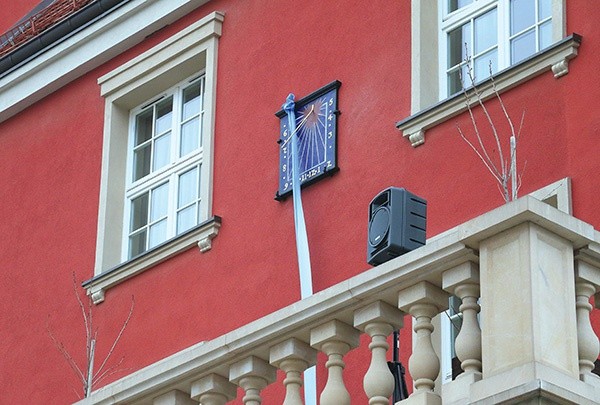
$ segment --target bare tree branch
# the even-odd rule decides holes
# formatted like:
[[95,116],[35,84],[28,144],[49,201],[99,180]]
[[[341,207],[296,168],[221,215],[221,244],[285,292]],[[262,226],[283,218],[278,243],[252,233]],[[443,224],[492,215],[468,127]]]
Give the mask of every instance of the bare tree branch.
[[117,364],[108,368],[100,375],[94,381],[94,385],[98,384],[106,378],[110,376],[120,372],[130,371],[133,369],[129,368],[119,368],[119,367],[123,362],[125,358],[123,357],[122,357]]
[[63,356],[69,365],[84,384],[85,382],[85,376],[81,369],[80,369],[75,361],[66,349],[63,343],[59,341],[51,330],[49,324],[49,316],[46,325],[46,330],[54,345]]
[[98,370],[94,376],[94,378],[100,373],[106,364],[113,352],[116,346],[123,334],[130,320],[134,310],[135,304],[134,296],[132,296],[131,301],[131,306],[128,315],[121,328],[108,353]]
[[130,310],[118,334],[100,367],[94,375],[94,369],[95,346],[98,336],[98,329],[94,329],[93,324],[93,304],[88,296],[87,309],[84,304],[77,290],[77,283],[75,273],[73,273],[73,281],[74,291],[79,308],[81,312],[86,333],[86,364],[85,372],[80,368],[61,341],[59,341],[51,330],[49,324],[49,315],[46,327],[47,332],[56,348],[60,352],[79,379],[83,387],[84,397],[89,396],[93,386],[105,378],[124,369],[118,369],[124,360],[123,356],[116,365],[102,371],[107,364],[126,328],[132,316],[135,304],[133,295]]
[[478,149],[469,141],[463,133],[460,127],[457,124],[457,128],[461,137],[471,148],[478,156],[482,161],[491,174],[495,177],[498,182],[501,183],[502,181],[499,173],[497,173],[497,169],[493,165],[493,163],[491,167],[486,160],[482,155]]
[[[472,58],[468,55],[466,62],[468,67],[467,72],[471,82],[472,86],[472,90],[476,97],[477,102],[481,108],[491,128],[498,152],[500,164],[501,166],[499,170],[502,174],[506,172],[506,163],[504,159],[503,152],[501,145],[500,138],[495,125],[484,102],[483,101],[483,97],[479,89],[475,84],[475,78],[473,73],[472,64]],[[490,77],[491,75],[491,63],[490,65]]]
[[[517,173],[517,145],[523,126],[525,111],[522,115],[519,128],[516,133],[514,124],[501,97],[494,81],[491,60],[489,66],[491,89],[498,101],[502,112],[510,127],[509,146],[508,158],[505,158],[499,131],[484,101],[483,94],[476,84],[472,64],[472,59],[468,54],[468,47],[465,43],[466,56],[464,65],[458,71],[466,106],[475,134],[478,146],[473,142],[469,140],[457,124],[457,128],[461,137],[476,154],[486,168],[493,176],[506,203],[516,199],[522,183],[522,174]],[[492,158],[489,153],[473,111],[473,104],[479,105],[489,125],[496,148],[498,166]],[[471,85],[468,90],[465,84],[462,71],[465,66]],[[475,99],[471,100],[471,94]]]
[[91,331],[92,321],[91,307],[92,306],[88,305],[88,310],[86,315],[86,310],[82,301],[78,293],[75,272],[72,273],[73,288],[77,301],[81,311],[84,322],[86,333],[86,356],[89,360],[90,354]]
[[[487,149],[483,143],[483,139],[479,131],[479,127],[473,113],[470,96],[466,89],[464,80],[461,69],[459,71],[459,77],[461,84],[463,94],[465,98],[465,102],[479,145],[481,149],[480,158],[485,157],[485,161],[484,162],[488,168],[492,168],[498,181],[501,182],[501,173],[489,155]],[[470,58],[468,57],[466,61],[468,70],[468,74],[470,78],[472,87],[475,88],[474,78],[472,75],[472,71],[470,65]],[[477,92],[473,92],[478,96],[479,96]]]

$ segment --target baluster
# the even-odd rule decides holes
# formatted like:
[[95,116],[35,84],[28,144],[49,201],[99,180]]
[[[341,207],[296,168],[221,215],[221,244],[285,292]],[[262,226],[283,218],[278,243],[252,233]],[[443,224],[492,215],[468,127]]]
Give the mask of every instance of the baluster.
[[467,374],[474,374],[474,381],[481,379],[482,366],[481,357],[481,331],[477,317],[481,307],[477,304],[480,292],[478,264],[471,262],[467,262],[458,266],[443,273],[443,288],[447,291],[459,297],[462,302],[459,309],[462,314],[462,326],[456,339],[455,344],[455,349],[457,356],[461,362],[461,368],[466,372],[460,375]]
[[153,399],[153,405],[197,405],[197,403],[191,399],[187,393],[177,390],[173,390],[168,392]]
[[426,403],[442,402],[438,395],[433,393],[436,379],[439,373],[440,367],[439,359],[434,350],[431,339],[431,334],[434,329],[431,321],[434,316],[448,307],[448,294],[432,284],[423,281],[399,292],[398,306],[402,311],[407,312],[415,318],[414,330],[416,334],[416,342],[413,348],[413,352],[409,360],[409,370],[414,382],[415,390],[411,396],[416,398],[421,395],[431,397]]
[[274,346],[270,350],[270,363],[284,371],[286,373],[286,377],[283,382],[286,390],[286,394],[283,405],[303,405],[300,389],[303,382],[301,374],[308,368],[316,363],[317,352],[307,344],[297,339],[293,338]]
[[326,385],[320,396],[320,405],[350,405],[351,401],[349,393],[346,388],[343,379],[343,371],[345,364],[343,360],[343,356],[352,349],[358,346],[359,342],[359,331],[349,325],[337,320],[333,320],[319,326],[311,331],[311,346],[325,353],[328,357],[326,364],[328,371],[328,377]]
[[369,399],[369,405],[387,405],[394,389],[394,379],[387,364],[387,352],[389,345],[387,342],[387,338],[394,330],[402,327],[404,314],[396,308],[382,301],[378,301],[354,312],[354,326],[368,334],[372,338],[369,347],[372,353],[370,365],[364,377],[363,382],[364,389],[366,394]]
[[246,395],[242,398],[244,405],[259,405],[263,402],[259,392],[269,384],[275,381],[276,377],[276,369],[265,361],[255,356],[250,356],[245,359],[231,365],[229,380],[238,385],[244,389]]
[[[600,269],[594,265],[579,259],[589,256],[580,251],[575,261],[575,280],[577,333],[579,364],[579,370],[580,380],[587,382],[599,379],[591,372],[595,366],[594,362],[598,357],[600,353],[600,344],[598,338],[591,325],[590,318],[590,314],[593,308],[589,301],[591,296],[598,292],[600,281]],[[596,305],[600,304],[596,299]]]
[[228,402],[236,398],[237,394],[237,388],[234,384],[230,383],[228,379],[220,375],[214,374],[210,374],[192,383],[191,388],[191,398],[199,402],[203,405],[224,405]]

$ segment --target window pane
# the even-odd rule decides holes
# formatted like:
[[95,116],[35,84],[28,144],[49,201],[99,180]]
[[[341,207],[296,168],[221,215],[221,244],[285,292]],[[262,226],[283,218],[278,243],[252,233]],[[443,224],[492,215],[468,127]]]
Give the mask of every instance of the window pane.
[[198,169],[197,167],[193,169],[186,172],[179,177],[178,203],[176,207],[180,208],[198,199]]
[[539,29],[539,39],[540,43],[539,46],[539,50],[541,50],[551,45],[552,43],[552,21],[547,21],[547,22],[541,25]]
[[494,49],[476,58],[474,64],[474,75],[476,81],[481,81],[486,79],[492,75],[493,73],[497,72],[498,60],[497,62],[498,54],[497,49]]
[[200,143],[200,118],[196,118],[189,121],[182,125],[181,131],[181,135],[180,156],[184,156],[198,148]]
[[201,90],[200,81],[195,83],[184,90],[183,95],[183,103],[182,120],[185,120],[199,113],[201,108],[200,101],[201,100],[200,95]]
[[468,52],[470,55],[472,48],[471,43],[471,34],[470,23],[468,23],[448,33],[448,68],[452,67],[457,65],[465,60]]
[[461,74],[462,76],[462,82],[464,83],[464,87],[467,88],[471,87],[473,83],[468,75],[467,65],[463,64],[461,67],[454,70],[448,74],[448,96],[462,91],[463,86],[461,82]]
[[149,174],[150,173],[151,151],[151,144],[148,144],[138,149],[134,152],[134,171],[133,180],[135,181]]
[[172,97],[167,98],[169,99],[160,102],[156,107],[156,135],[162,134],[163,132],[167,131],[171,128],[172,120]]
[[129,241],[129,258],[136,256],[146,250],[146,230],[141,232],[134,235],[130,236]]
[[515,38],[511,42],[511,63],[516,63],[522,60],[536,52],[535,31],[533,29]]
[[513,35],[525,29],[534,25],[536,21],[535,18],[535,0],[511,0],[510,7],[510,24],[511,28],[510,33]]
[[130,228],[130,232],[136,231],[148,223],[148,193],[146,192],[140,196],[132,199],[131,214]]
[[154,146],[154,151],[153,172],[167,165],[170,161],[170,148],[171,140],[170,133],[167,133],[156,140]]
[[192,227],[196,224],[195,211],[196,213],[196,205],[192,205],[181,211],[177,215],[177,233],[179,234]]
[[448,11],[451,12],[455,11],[473,2],[473,0],[448,0]]
[[166,240],[167,230],[167,220],[165,219],[151,226],[150,225],[149,240],[149,244],[148,249],[158,245]]
[[478,17],[474,20],[475,54],[478,54],[493,46],[496,46],[498,42],[497,35],[497,10],[493,9],[483,15]]
[[552,0],[539,0],[539,18],[538,20],[540,21],[552,15],[552,5],[551,7]]
[[152,138],[152,131],[153,111],[151,107],[149,109],[141,113],[136,116],[135,142],[135,146],[139,145],[148,140]]
[[167,216],[168,204],[168,182],[152,190],[150,218],[150,222],[153,222]]

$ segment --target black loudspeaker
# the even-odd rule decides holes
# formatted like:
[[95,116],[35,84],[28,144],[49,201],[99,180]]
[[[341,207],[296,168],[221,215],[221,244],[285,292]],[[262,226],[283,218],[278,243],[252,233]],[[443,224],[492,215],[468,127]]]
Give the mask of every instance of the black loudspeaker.
[[379,193],[371,202],[369,208],[367,260],[370,265],[378,265],[424,245],[426,241],[426,201],[402,188],[391,187]]

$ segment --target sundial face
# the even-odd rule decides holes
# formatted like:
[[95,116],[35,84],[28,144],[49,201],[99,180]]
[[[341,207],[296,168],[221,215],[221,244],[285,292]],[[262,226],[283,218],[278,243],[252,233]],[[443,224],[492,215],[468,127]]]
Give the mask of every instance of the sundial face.
[[276,114],[280,119],[280,133],[279,144],[280,152],[279,175],[279,186],[275,199],[283,199],[291,193],[293,181],[299,181],[302,187],[332,174],[338,170],[336,158],[337,132],[337,117],[339,113],[337,106],[337,93],[341,83],[336,81],[295,102],[295,117],[299,171],[298,175],[294,175],[292,168],[292,155],[291,138],[292,132],[289,127],[288,118],[286,112],[282,110]]

